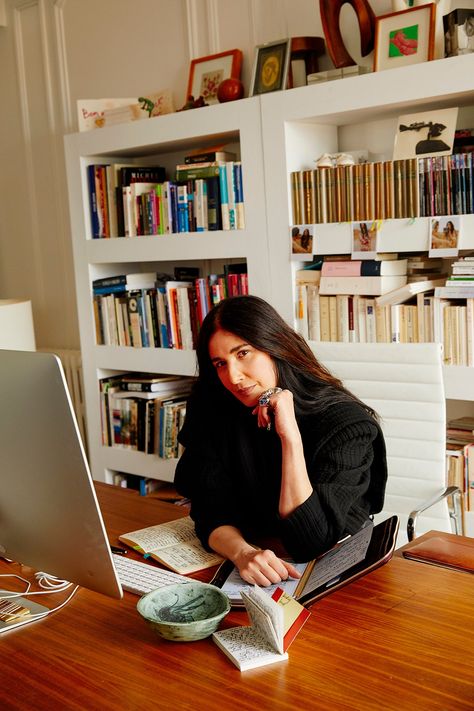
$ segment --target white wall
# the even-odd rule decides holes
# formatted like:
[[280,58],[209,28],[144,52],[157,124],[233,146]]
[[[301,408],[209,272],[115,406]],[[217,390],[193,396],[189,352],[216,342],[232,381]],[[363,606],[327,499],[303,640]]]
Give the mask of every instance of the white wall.
[[[76,105],[77,99],[134,96],[166,88],[173,90],[176,108],[184,103],[190,59],[238,47],[244,52],[243,81],[248,92],[256,44],[288,36],[323,35],[317,0],[101,0],[4,0],[6,25],[0,27],[0,297],[32,299],[38,347],[74,348],[79,346],[62,141],[63,134],[77,129]],[[348,48],[355,60],[359,62],[357,34],[353,31],[355,19],[352,7],[345,5],[341,17]],[[391,10],[391,0],[371,0],[377,16]],[[321,69],[331,66],[326,56],[321,62]]]

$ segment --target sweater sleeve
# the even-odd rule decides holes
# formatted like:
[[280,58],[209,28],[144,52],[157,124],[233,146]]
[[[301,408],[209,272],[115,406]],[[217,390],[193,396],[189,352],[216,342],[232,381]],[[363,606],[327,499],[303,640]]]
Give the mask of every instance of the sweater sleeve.
[[370,493],[373,487],[372,477],[380,477],[380,487],[384,488],[386,476],[385,458],[378,462],[374,456],[374,441],[382,436],[378,424],[366,416],[343,424],[334,422],[326,427],[327,436],[313,448],[312,456],[306,456],[308,472],[314,491],[289,517],[280,520],[280,533],[282,541],[290,555],[297,561],[310,560],[336,543],[343,535],[357,531],[370,514],[372,509]]

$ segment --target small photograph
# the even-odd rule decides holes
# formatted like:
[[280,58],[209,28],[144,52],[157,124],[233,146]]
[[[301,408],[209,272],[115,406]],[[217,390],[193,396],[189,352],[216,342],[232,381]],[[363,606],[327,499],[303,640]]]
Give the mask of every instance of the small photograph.
[[352,259],[374,259],[377,252],[377,237],[378,233],[377,224],[374,222],[354,222],[352,225]]
[[456,256],[458,253],[458,249],[460,230],[460,216],[439,216],[431,218],[430,229],[430,245],[429,256],[442,257]]
[[457,107],[401,116],[398,121],[398,125],[394,147],[393,160],[413,158],[421,156],[440,155],[448,155],[452,153],[458,111]]
[[293,255],[306,255],[311,257],[313,253],[313,225],[302,225],[300,226],[295,226],[291,228],[291,247]]

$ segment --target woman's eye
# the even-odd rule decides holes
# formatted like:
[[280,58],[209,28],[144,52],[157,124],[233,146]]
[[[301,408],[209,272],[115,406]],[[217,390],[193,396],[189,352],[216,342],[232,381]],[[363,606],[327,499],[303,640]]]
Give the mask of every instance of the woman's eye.
[[217,369],[222,368],[225,364],[225,362],[223,361],[216,361],[218,362],[214,362],[214,367]]
[[246,356],[249,352],[248,350],[240,350],[238,354],[240,358],[242,358]]

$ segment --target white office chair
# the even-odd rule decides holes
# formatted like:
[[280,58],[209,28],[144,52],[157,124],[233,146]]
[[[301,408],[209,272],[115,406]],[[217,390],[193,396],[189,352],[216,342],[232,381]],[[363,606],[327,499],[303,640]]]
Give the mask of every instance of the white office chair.
[[462,533],[462,508],[460,491],[455,487],[446,488],[446,415],[440,344],[404,344],[316,342],[310,340],[309,344],[318,359],[344,383],[346,387],[378,413],[386,442],[388,467],[388,480],[383,511],[375,516],[375,523],[394,514],[399,515],[400,527],[397,545],[402,545],[425,531],[434,530]]

